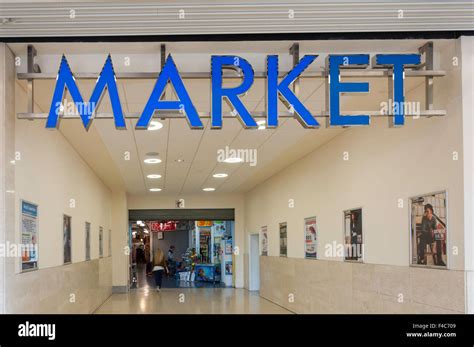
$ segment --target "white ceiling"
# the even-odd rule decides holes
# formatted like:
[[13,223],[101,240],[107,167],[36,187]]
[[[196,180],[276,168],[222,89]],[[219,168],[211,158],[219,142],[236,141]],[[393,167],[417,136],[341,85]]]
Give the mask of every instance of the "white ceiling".
[[[324,119],[319,119],[322,128],[315,130],[304,129],[296,119],[281,119],[281,124],[277,129],[255,130],[245,130],[237,119],[224,119],[223,129],[217,130],[209,128],[209,119],[203,119],[204,130],[191,130],[185,119],[162,120],[163,128],[156,131],[134,130],[135,120],[127,120],[127,130],[116,130],[112,119],[95,119],[87,135],[78,120],[62,120],[59,129],[105,183],[111,186],[123,184],[129,194],[162,194],[148,192],[149,188],[161,187],[166,194],[189,194],[201,192],[203,187],[215,187],[217,192],[245,192],[293,162],[348,129],[326,129]],[[141,112],[151,92],[155,80],[128,80],[118,79],[118,88],[124,112]],[[342,96],[342,110],[378,110],[381,102],[387,99],[387,80],[383,78],[364,79],[370,83],[371,94],[354,94]],[[324,109],[325,89],[323,79],[301,79],[300,98],[313,113]],[[217,162],[217,150],[227,147],[238,149],[258,149],[258,164],[254,168],[247,163],[231,164]],[[185,85],[198,111],[210,112],[210,87],[208,79],[185,80]],[[48,113],[55,80],[36,80],[35,85],[36,112]],[[242,100],[250,111],[264,111],[264,80],[257,80],[251,90]],[[205,63],[210,61],[209,53],[197,54],[186,60],[183,49],[177,55],[178,70],[185,71],[202,70]],[[80,52],[85,48],[79,44],[60,47],[67,53],[74,71],[87,71],[84,56]],[[378,47],[378,51],[413,51],[419,42],[405,41],[394,46],[384,42],[379,45],[372,40],[370,48]],[[345,43],[311,42],[321,54],[342,49]],[[289,44],[267,42],[258,46],[258,51],[273,53],[288,49]],[[265,55],[250,50],[249,60],[256,65],[254,70],[262,71]],[[94,85],[94,80],[78,80],[81,92],[87,99]],[[48,72],[59,64],[59,55],[55,61],[39,57],[44,72]],[[150,165],[143,162],[149,152],[157,152],[163,163]],[[423,79],[411,78],[407,80],[406,92],[422,87]],[[37,48],[40,55],[44,52],[57,55],[58,44],[52,45],[48,51],[47,44],[38,44]],[[106,94],[100,106],[99,112],[111,112],[110,103]],[[20,56],[24,51],[25,45],[16,44],[11,46]],[[160,46],[155,43],[143,48],[143,52],[149,53]],[[229,177],[222,179],[212,178],[213,173],[227,173]],[[145,176],[154,173],[162,175],[162,179],[152,180]],[[106,44],[105,50],[119,51],[119,46]],[[284,59],[281,69],[289,68],[289,59]],[[95,58],[94,66],[103,64],[103,60]],[[358,50],[368,49],[368,43],[364,42]],[[215,42],[213,50],[224,50]],[[130,160],[125,160],[124,152],[130,152]],[[25,89],[26,81],[19,81],[19,86]],[[139,72],[141,66],[134,66]],[[124,69],[117,65],[116,70]],[[181,158],[184,162],[175,162]]]

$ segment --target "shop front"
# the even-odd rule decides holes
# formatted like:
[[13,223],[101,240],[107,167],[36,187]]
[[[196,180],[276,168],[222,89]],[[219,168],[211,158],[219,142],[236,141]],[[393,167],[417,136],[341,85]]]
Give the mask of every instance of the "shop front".
[[[226,288],[235,287],[234,270],[234,220],[225,220],[154,219],[130,221],[130,232],[129,236],[131,253],[130,258],[130,285],[131,289],[155,286],[153,269],[156,255],[158,250],[164,252],[166,260],[165,278],[163,282],[163,288],[207,288],[211,287]],[[166,213],[156,213],[160,217]]]

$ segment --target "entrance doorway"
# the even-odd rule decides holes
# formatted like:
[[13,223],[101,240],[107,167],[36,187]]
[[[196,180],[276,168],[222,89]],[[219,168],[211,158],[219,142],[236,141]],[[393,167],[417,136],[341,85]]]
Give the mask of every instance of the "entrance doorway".
[[[221,210],[208,210],[200,216],[207,218],[202,219],[196,214],[198,210],[146,210],[140,211],[134,210],[129,212],[130,226],[130,289],[156,288],[198,288],[233,287],[234,261],[233,262],[234,231],[233,210],[228,210],[227,214]],[[164,273],[160,272],[160,279],[155,278],[158,273],[164,266]],[[227,217],[216,221],[215,217]],[[156,260],[164,258],[164,263]]]
[[249,291],[260,291],[260,263],[259,240],[259,234],[250,234],[249,261],[249,267],[250,271],[249,282]]

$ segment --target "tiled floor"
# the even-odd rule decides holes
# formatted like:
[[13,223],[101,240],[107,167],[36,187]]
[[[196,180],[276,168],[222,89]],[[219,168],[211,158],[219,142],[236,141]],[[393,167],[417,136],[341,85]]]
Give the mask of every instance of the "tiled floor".
[[148,286],[147,288],[135,289],[126,294],[114,294],[94,313],[105,314],[123,314],[127,313],[138,314],[140,313],[151,314],[159,313],[164,314],[211,314],[215,313],[224,314],[290,314],[291,312],[265,299],[261,298],[257,292],[250,292],[245,289],[223,288],[165,288],[159,293]]
[[163,288],[159,294],[156,290],[153,277],[146,277],[144,266],[140,265],[137,272],[137,287],[126,294],[114,294],[94,313],[103,314],[124,314],[128,313],[137,314],[210,314],[214,313],[225,314],[291,314],[291,312],[265,299],[261,298],[257,292],[250,292],[245,289],[224,288],[210,284],[200,283],[196,286],[195,282],[184,282],[177,285],[174,279],[164,279]]

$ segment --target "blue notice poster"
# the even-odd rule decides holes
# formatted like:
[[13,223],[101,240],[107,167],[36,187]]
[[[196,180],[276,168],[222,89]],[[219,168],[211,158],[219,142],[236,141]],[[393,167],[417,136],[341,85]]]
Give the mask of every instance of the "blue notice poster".
[[21,200],[21,270],[24,271],[33,270],[38,268],[38,205],[37,205]]

